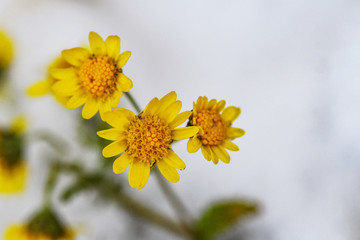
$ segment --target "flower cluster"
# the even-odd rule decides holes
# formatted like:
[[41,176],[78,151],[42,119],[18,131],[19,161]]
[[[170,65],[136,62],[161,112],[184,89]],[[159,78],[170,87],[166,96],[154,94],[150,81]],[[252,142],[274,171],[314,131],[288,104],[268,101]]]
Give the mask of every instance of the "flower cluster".
[[[231,141],[245,134],[244,130],[232,127],[232,123],[240,114],[240,108],[232,106],[225,108],[225,100],[219,101],[205,97],[199,97],[191,111],[181,112],[182,102],[178,100],[175,92],[171,92],[160,99],[154,98],[148,103],[144,110],[137,114],[129,110],[121,108],[116,108],[123,93],[131,90],[133,83],[122,71],[131,54],[128,50],[120,54],[120,38],[116,36],[108,36],[105,41],[96,32],[89,32],[89,48],[79,47],[63,50],[60,57],[50,66],[47,79],[32,86],[27,92],[32,96],[38,96],[50,92],[69,109],[74,109],[83,106],[82,111],[83,118],[88,119],[94,117],[98,111],[102,120],[114,128],[98,131],[98,136],[108,140],[115,141],[103,149],[103,157],[110,157],[118,156],[113,163],[113,172],[120,175],[130,166],[128,175],[130,186],[139,190],[146,185],[152,168],[156,166],[165,178],[171,182],[176,182],[180,179],[178,171],[185,168],[185,164],[172,148],[174,141],[189,139],[187,149],[189,153],[193,153],[201,149],[204,158],[217,164],[219,160],[227,164],[231,159],[227,150],[236,151],[240,149]],[[186,121],[188,122],[186,127],[178,127]]]

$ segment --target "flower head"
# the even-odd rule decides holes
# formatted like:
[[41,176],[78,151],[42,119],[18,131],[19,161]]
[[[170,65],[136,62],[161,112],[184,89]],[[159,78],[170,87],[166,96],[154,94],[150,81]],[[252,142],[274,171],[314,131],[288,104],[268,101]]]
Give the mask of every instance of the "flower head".
[[2,31],[0,31],[0,72],[5,69],[9,66],[14,56],[13,44],[6,34]]
[[129,175],[129,182],[130,186],[138,190],[144,187],[148,180],[150,171],[156,164],[161,173],[168,181],[173,182],[179,181],[179,175],[176,169],[185,169],[185,164],[171,148],[173,140],[182,140],[195,135],[199,129],[198,127],[177,127],[187,120],[191,114],[191,110],[180,113],[182,103],[176,99],[176,92],[171,92],[160,99],[155,98],[150,101],[143,112],[136,116],[134,113],[126,109],[119,108],[105,114],[104,120],[115,128],[97,132],[99,136],[106,139],[115,141],[103,149],[103,153],[104,157],[111,157],[124,153],[114,161],[113,166],[114,173],[119,174],[125,171],[130,164]]
[[37,82],[29,87],[27,90],[27,94],[31,97],[40,97],[50,93],[54,96],[57,101],[63,105],[67,104],[66,103],[69,99],[69,97],[56,94],[55,93],[52,89],[52,87],[58,80],[53,77],[52,78],[51,72],[55,69],[59,69],[72,67],[69,63],[65,61],[63,57],[59,56],[61,57],[56,58],[48,67],[48,73],[46,79],[41,81]]
[[22,134],[25,127],[25,123],[23,117],[19,117],[14,120],[10,129],[0,129],[0,193],[5,194],[11,194],[15,193],[20,192],[24,189],[27,172],[25,161],[23,159],[23,150],[24,146],[23,139],[24,138]]
[[120,37],[111,35],[104,41],[96,32],[90,32],[89,35],[90,50],[80,47],[68,49],[62,51],[62,57],[72,66],[65,68],[53,69],[51,76],[59,80],[54,84],[53,89],[56,94],[69,97],[69,99],[66,103],[66,107],[70,109],[74,109],[84,105],[82,112],[83,118],[90,119],[99,111],[102,118],[104,113],[118,105],[122,92],[127,92],[131,89],[133,85],[131,80],[123,74],[123,67],[127,62],[131,54],[128,50],[120,55]]
[[66,227],[54,211],[48,208],[46,208],[41,211],[35,214],[27,223],[23,224],[11,225],[6,231],[4,235],[5,240],[71,240],[75,239],[74,232]]
[[187,147],[188,152],[192,153],[196,152],[201,148],[202,153],[206,160],[210,161],[211,160],[216,164],[218,163],[219,159],[225,163],[230,163],[230,157],[226,149],[232,151],[238,151],[239,147],[230,140],[243,136],[246,132],[242,129],[232,127],[232,122],[237,119],[241,112],[240,108],[231,106],[224,109],[225,105],[225,100],[218,101],[212,98],[209,102],[207,97],[199,97],[193,107],[193,113],[188,124],[191,126],[197,126],[201,128],[197,135],[189,139]]

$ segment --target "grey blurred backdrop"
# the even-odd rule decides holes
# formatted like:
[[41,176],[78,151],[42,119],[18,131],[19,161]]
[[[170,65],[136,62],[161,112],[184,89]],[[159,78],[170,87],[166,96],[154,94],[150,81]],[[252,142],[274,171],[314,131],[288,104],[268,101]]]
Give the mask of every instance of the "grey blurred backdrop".
[[[94,30],[104,37],[113,34],[120,36],[123,50],[132,50],[132,55],[124,70],[134,83],[132,93],[143,107],[154,96],[160,97],[174,89],[183,103],[183,110],[191,109],[198,96],[227,100],[227,105],[241,106],[242,114],[233,125],[246,129],[246,135],[234,142],[240,146],[240,152],[231,152],[231,163],[214,165],[204,160],[200,152],[193,154],[186,153],[186,141],[177,145],[175,150],[187,164],[187,170],[181,172],[180,182],[172,186],[196,216],[210,201],[241,196],[261,202],[263,211],[260,216],[232,230],[240,233],[244,240],[319,240],[360,239],[360,147],[360,113],[359,109],[360,97],[360,2],[352,0],[290,0],[168,1],[162,0],[144,1],[88,0],[0,0],[0,25],[14,39],[16,46],[16,57],[11,73],[17,100],[21,107],[18,111],[27,114],[30,122],[29,131],[42,128],[50,130],[63,137],[76,139],[75,122],[77,111],[65,110],[50,97],[29,101],[24,92],[27,86],[45,76],[47,64],[65,48],[87,44],[88,32]],[[105,206],[92,194],[85,194],[66,205],[60,204],[59,211],[70,224],[81,227],[82,236],[78,239],[173,239],[170,234],[140,223],[110,204]],[[20,222],[40,204],[42,188],[46,175],[46,163],[41,154],[49,148],[47,144],[30,144],[28,151],[28,160],[32,166],[27,191],[20,197],[0,197],[0,233],[12,222]],[[141,191],[131,190],[134,196],[145,199],[155,208],[174,215],[151,176],[147,186]],[[72,141],[75,150],[70,154],[84,156],[90,167],[94,164],[96,152],[76,152],[76,142]],[[238,239],[237,234],[229,234],[221,239]],[[119,106],[131,107],[126,99],[122,99]],[[69,179],[64,177],[58,189],[67,184]],[[9,109],[5,109],[3,114],[17,114]],[[127,178],[127,170],[121,177]]]

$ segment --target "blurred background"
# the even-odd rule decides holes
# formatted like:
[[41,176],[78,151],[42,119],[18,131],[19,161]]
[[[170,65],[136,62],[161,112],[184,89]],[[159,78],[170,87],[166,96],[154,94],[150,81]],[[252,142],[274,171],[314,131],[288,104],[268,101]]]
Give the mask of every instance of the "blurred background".
[[[16,114],[23,113],[29,118],[29,131],[36,129],[47,129],[69,140],[73,146],[71,154],[82,156],[90,168],[96,161],[96,153],[92,151],[76,152],[78,145],[76,127],[77,111],[63,109],[51,96],[29,100],[24,91],[30,84],[45,78],[47,65],[64,49],[87,44],[88,31],[95,31],[102,36],[117,35],[121,37],[122,51],[129,50],[133,53],[123,72],[135,82],[131,92],[143,108],[154,96],[160,97],[174,89],[183,103],[183,110],[192,110],[192,103],[199,96],[226,100],[227,104],[241,107],[242,113],[233,126],[246,129],[246,135],[234,141],[240,148],[240,152],[232,152],[230,164],[213,164],[204,160],[200,152],[190,154],[186,152],[186,142],[179,143],[174,149],[186,163],[187,169],[181,172],[180,182],[172,185],[195,216],[210,202],[225,198],[245,197],[261,203],[262,214],[238,226],[221,239],[279,240],[360,239],[360,113],[359,109],[360,97],[360,2],[352,0],[315,0],[289,1],[275,0],[183,1],[51,0],[0,0],[0,26],[14,41],[16,54],[9,77],[13,82],[12,97],[21,109],[1,105],[1,121],[6,122]],[[83,235],[77,239],[176,239],[166,232],[141,222],[112,205],[104,205],[92,193],[80,195],[68,204],[59,204],[59,210],[69,224],[81,227]],[[31,166],[28,187],[23,195],[0,198],[0,233],[4,231],[9,223],[20,222],[39,205],[47,172],[45,154],[49,147],[42,142],[28,145],[27,156]],[[173,212],[151,176],[147,186],[140,191],[128,189],[134,196],[147,202],[155,209],[161,209],[173,217]],[[122,98],[119,106],[132,108],[126,98]],[[57,188],[58,190],[70,180],[65,176]],[[127,179],[127,171],[121,177]]]

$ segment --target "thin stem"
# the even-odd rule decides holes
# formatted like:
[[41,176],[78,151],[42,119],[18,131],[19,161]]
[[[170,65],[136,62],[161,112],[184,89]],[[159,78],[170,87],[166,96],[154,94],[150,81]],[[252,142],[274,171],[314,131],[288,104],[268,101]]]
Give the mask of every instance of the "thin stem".
[[124,92],[125,95],[131,103],[137,112],[138,113],[142,112],[141,111],[141,109],[134,98],[133,97],[129,92]]
[[47,180],[45,186],[44,194],[43,199],[43,203],[45,207],[49,207],[51,204],[51,197],[55,187],[57,180],[58,180],[59,170],[54,164],[50,169]]

